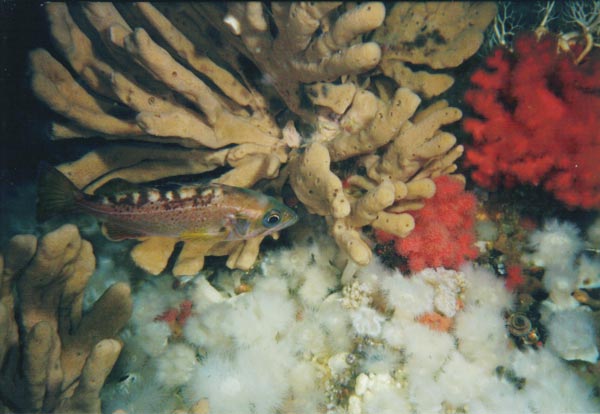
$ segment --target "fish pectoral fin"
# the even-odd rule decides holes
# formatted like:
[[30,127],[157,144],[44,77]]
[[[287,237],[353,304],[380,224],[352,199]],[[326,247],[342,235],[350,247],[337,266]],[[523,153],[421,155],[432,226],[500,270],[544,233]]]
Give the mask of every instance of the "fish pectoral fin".
[[240,238],[244,238],[247,234],[249,230],[251,222],[245,218],[244,217],[240,217],[235,220],[234,227],[236,233]]
[[138,239],[147,237],[147,235],[142,234],[112,223],[102,223],[101,230],[105,237],[112,241],[119,241],[129,239]]
[[126,180],[119,178],[115,178],[108,181],[104,184],[95,190],[94,194],[101,196],[108,196],[112,194],[125,192],[138,191],[144,187],[138,184],[130,182]]
[[224,228],[220,231],[215,233],[210,233],[201,230],[184,232],[179,235],[179,240],[186,241],[212,241],[216,242],[227,238],[229,232]]

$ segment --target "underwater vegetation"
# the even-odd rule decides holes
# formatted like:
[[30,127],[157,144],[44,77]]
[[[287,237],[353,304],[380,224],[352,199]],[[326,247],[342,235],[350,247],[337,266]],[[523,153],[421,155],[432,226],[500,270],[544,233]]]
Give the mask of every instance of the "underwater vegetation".
[[81,145],[82,155],[54,154],[60,165],[42,169],[37,185],[38,217],[48,221],[33,224],[33,183],[20,187],[1,210],[9,241],[0,256],[0,413],[37,412],[247,414],[319,413],[336,414],[510,412],[529,413],[596,412],[600,410],[600,222],[599,209],[600,109],[600,2],[536,3],[534,10],[511,2],[449,2],[353,3],[331,2],[164,3],[52,2],[43,5],[52,44],[29,51],[29,90],[52,114],[49,136],[53,145]]

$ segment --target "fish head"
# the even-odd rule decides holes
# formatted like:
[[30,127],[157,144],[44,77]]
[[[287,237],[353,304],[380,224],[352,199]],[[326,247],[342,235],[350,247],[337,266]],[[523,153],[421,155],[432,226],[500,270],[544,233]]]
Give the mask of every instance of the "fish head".
[[298,216],[295,211],[279,201],[271,197],[266,197],[268,199],[263,208],[248,215],[239,215],[232,221],[234,237],[240,239],[248,239],[260,236],[264,236],[284,229],[294,224],[298,221]]

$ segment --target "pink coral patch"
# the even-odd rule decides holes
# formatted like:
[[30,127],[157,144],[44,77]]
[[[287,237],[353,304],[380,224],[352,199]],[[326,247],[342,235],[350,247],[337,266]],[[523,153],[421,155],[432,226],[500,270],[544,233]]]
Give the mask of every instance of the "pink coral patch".
[[381,242],[388,242],[394,240],[396,252],[408,260],[408,267],[413,273],[428,267],[443,267],[456,270],[465,260],[474,259],[477,255],[477,250],[474,246],[475,238],[474,228],[476,207],[476,199],[474,195],[464,190],[461,181],[448,176],[442,176],[435,179],[436,189],[435,195],[426,201],[423,208],[412,213],[415,219],[415,228],[406,238],[399,238],[380,231],[376,231],[376,237]]

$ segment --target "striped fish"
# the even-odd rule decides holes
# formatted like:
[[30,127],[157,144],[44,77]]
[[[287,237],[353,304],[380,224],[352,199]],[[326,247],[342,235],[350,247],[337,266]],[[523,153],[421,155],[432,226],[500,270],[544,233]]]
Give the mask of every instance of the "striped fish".
[[38,184],[37,217],[40,222],[62,213],[77,212],[90,214],[103,222],[103,233],[112,240],[119,240],[152,236],[172,237],[181,240],[205,240],[226,241],[243,240],[276,232],[294,224],[297,220],[296,213],[280,201],[256,191],[219,184],[145,187],[122,180],[113,180],[93,195],[83,194],[64,174],[47,164],[39,176]]

